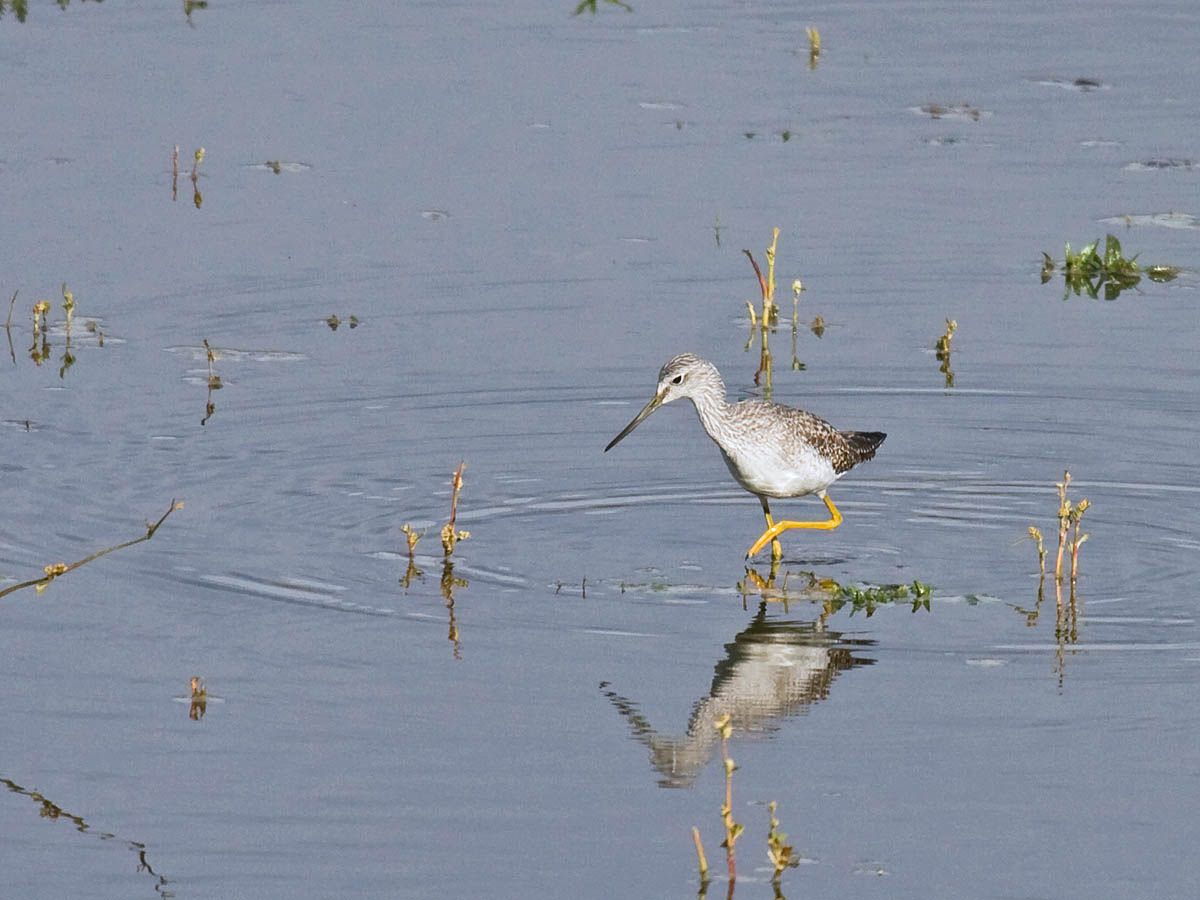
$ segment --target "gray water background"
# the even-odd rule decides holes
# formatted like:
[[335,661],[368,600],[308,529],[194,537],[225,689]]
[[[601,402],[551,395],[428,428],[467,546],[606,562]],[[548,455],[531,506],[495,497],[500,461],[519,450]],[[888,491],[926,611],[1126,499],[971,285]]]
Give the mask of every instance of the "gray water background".
[[[734,709],[734,818],[744,823],[736,897],[773,897],[763,846],[769,800],[806,863],[784,875],[783,894],[814,897],[1194,897],[1200,767],[1196,587],[1200,564],[1200,373],[1196,305],[1200,10],[1190,3],[659,4],[572,18],[570,4],[213,3],[186,19],[179,5],[106,0],[0,18],[0,300],[18,291],[0,394],[0,588],[132,537],[181,499],[155,538],[0,601],[0,871],[4,897],[690,897],[698,888],[690,828],[699,825],[718,878],[723,772],[708,718]],[[610,454],[600,450],[651,394],[659,365],[683,349],[714,360],[734,397],[761,395],[746,303],[759,293],[743,247],[759,259],[776,225],[782,313],[791,319],[791,280],[804,279],[793,371],[790,326],[772,333],[774,399],[814,410],[841,427],[888,431],[882,451],[831,491],[847,519],[838,531],[785,534],[786,605],[745,590],[744,550],[762,528],[757,502],[734,485],[686,403],[660,411]],[[1052,590],[1036,616],[1036,550],[1018,539],[1036,522],[1053,542],[1056,480],[1070,467],[1073,499],[1089,498],[1075,633],[1056,635]],[[1095,301],[1038,281],[1041,259],[1112,231],[1141,262],[1182,266],[1178,280]],[[848,584],[932,583],[930,611],[899,604],[828,614],[802,590],[807,574]],[[436,536],[449,508],[449,474],[467,461],[458,525],[471,531],[446,574]],[[31,303],[51,299],[50,360],[31,361]],[[403,523],[429,528],[406,588]],[[216,698],[196,722],[182,699],[196,674]],[[954,317],[951,389],[931,348]],[[78,301],[67,370],[60,284]],[[206,340],[217,349],[215,409],[206,422]],[[789,518],[820,514],[812,498],[776,504]],[[809,69],[807,25],[820,28],[824,53]],[[203,145],[195,208],[189,154]],[[172,199],[171,147],[179,145],[182,171]],[[830,324],[820,338],[803,326],[818,313]]]

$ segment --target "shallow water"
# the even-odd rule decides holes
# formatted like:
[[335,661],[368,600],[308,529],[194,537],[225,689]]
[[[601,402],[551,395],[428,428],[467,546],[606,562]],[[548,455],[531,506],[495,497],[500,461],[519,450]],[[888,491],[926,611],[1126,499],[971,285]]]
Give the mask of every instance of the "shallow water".
[[[690,828],[698,824],[717,874],[723,777],[712,719],[733,715],[734,817],[744,823],[736,897],[772,896],[762,845],[770,800],[805,863],[783,876],[785,896],[1191,897],[1200,775],[1196,582],[1200,567],[1195,229],[1161,226],[1196,215],[1196,10],[1180,2],[1128,17],[1115,4],[1019,5],[671,5],[571,18],[571,6],[236,4],[193,12],[111,0],[0,18],[10,109],[0,120],[6,259],[0,297],[17,292],[0,409],[0,589],[139,534],[177,498],[184,502],[151,539],[1,601],[0,866],[11,897],[433,896],[689,896],[698,888]],[[759,293],[742,247],[761,261],[774,225],[783,318],[771,338],[774,395],[847,427],[889,432],[878,455],[831,490],[847,521],[836,532],[785,534],[785,559],[770,588],[755,588],[741,557],[762,526],[757,502],[734,485],[687,403],[662,409],[607,455],[601,449],[651,394],[659,365],[684,348],[714,360],[734,397],[760,394],[746,303]],[[1139,262],[1180,265],[1181,277],[1094,301],[1039,282],[1040,260],[1113,231]],[[1053,542],[1056,482],[1068,467],[1072,499],[1089,498],[1077,602],[1058,631],[1052,586],[1039,605],[1032,522]],[[933,584],[930,607],[831,608],[830,579],[848,585]],[[459,460],[467,462],[457,524],[472,533],[445,567],[437,540]],[[47,360],[30,360],[32,302],[52,300]],[[215,697],[200,720],[188,718],[187,680],[199,674]],[[951,389],[931,348],[952,317]],[[406,579],[403,523],[428,528]],[[67,368],[61,283],[78,301]],[[825,52],[810,71],[805,25],[820,27]],[[791,518],[821,510],[811,498],[774,505]],[[791,280],[805,280],[793,352]],[[179,144],[181,175],[172,201],[171,148]],[[188,175],[201,145],[197,209]],[[203,340],[217,348],[212,395]]]

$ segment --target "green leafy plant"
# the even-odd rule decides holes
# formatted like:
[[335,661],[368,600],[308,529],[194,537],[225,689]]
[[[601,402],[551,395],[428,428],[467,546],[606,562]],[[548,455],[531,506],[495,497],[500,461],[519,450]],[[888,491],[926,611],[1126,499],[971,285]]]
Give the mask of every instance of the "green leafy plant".
[[[586,11],[594,14],[597,12],[598,0],[582,0],[575,9],[573,15],[577,16]],[[604,0],[605,3],[621,7],[628,12],[633,12],[632,6],[619,0]]]
[[[1085,293],[1093,299],[1098,299],[1102,290],[1106,300],[1115,300],[1122,291],[1138,285],[1143,274],[1152,281],[1165,282],[1173,280],[1181,271],[1176,267],[1161,265],[1143,267],[1136,262],[1137,256],[1125,257],[1118,239],[1113,234],[1107,234],[1102,254],[1099,250],[1099,239],[1074,252],[1068,242],[1065,248],[1065,258],[1061,266],[1066,286],[1064,300],[1072,294],[1079,296]],[[1058,265],[1044,251],[1041,278],[1043,284],[1051,280]]]

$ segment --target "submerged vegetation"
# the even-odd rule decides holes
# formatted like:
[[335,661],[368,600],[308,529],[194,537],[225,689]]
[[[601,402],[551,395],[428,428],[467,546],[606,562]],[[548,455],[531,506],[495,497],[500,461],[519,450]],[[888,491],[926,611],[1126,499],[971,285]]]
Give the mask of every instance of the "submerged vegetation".
[[[1178,276],[1180,269],[1165,265],[1141,266],[1136,262],[1137,255],[1128,258],[1124,256],[1119,240],[1110,233],[1105,238],[1103,253],[1099,252],[1099,239],[1074,252],[1068,242],[1065,247],[1065,257],[1061,267],[1066,288],[1063,299],[1084,294],[1097,300],[1103,290],[1104,300],[1116,300],[1122,291],[1138,286],[1143,274],[1152,281],[1167,282]],[[1044,284],[1051,280],[1058,266],[1048,253],[1043,252],[1043,262],[1040,281]]]
[[843,585],[832,579],[820,579],[814,572],[785,570],[782,583],[777,585],[778,565],[773,562],[769,576],[765,580],[754,568],[747,568],[744,580],[738,583],[737,588],[744,599],[752,593],[759,593],[765,600],[783,603],[786,610],[788,603],[805,601],[818,603],[822,606],[821,618],[825,618],[849,606],[849,616],[861,611],[868,617],[872,616],[878,607],[903,601],[911,601],[912,612],[920,610],[931,611],[932,585],[916,580],[908,584]]

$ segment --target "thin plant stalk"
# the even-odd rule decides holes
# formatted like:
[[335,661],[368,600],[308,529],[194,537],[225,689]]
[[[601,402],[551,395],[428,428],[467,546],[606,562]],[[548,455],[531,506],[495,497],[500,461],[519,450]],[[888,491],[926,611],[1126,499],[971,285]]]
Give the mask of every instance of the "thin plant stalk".
[[1046,552],[1042,532],[1035,526],[1030,524],[1028,531],[1030,538],[1036,542],[1039,562],[1040,584],[1044,582],[1046,571],[1045,563],[1046,557]]
[[463,483],[463,472],[465,468],[465,461],[462,461],[453,476],[452,487],[452,506],[449,520],[442,530],[441,539],[445,556],[451,555],[457,542],[470,537],[469,531],[457,531],[455,528],[458,499]]
[[726,848],[727,864],[731,888],[736,879],[735,844],[744,827],[732,819],[732,776],[737,767],[727,751],[727,742],[732,732],[729,715],[724,715],[713,724],[720,734],[722,756],[725,774],[725,800],[721,810],[726,836],[721,845]]
[[1067,498],[1067,492],[1071,477],[1069,471],[1064,471],[1064,481],[1056,483],[1060,502],[1058,513],[1059,525],[1055,573],[1056,581],[1061,584],[1063,575],[1063,557],[1070,520],[1071,506]]
[[692,833],[696,849],[698,859],[700,883],[702,891],[710,882],[708,866],[699,830],[696,826],[692,826]]
[[58,563],[45,566],[43,577],[10,586],[0,591],[0,597],[30,586],[34,586],[40,595],[54,579],[112,552],[132,546],[152,538],[158,529],[173,511],[183,508],[183,503],[173,499],[167,511],[154,524],[147,524],[147,533],[140,537],[109,547],[70,564]]
[[1077,503],[1071,513],[1073,528],[1073,538],[1071,542],[1071,584],[1073,590],[1077,579],[1078,569],[1078,553],[1080,546],[1090,537],[1086,533],[1081,536],[1080,531],[1082,516],[1090,506],[1090,502],[1086,498]]

